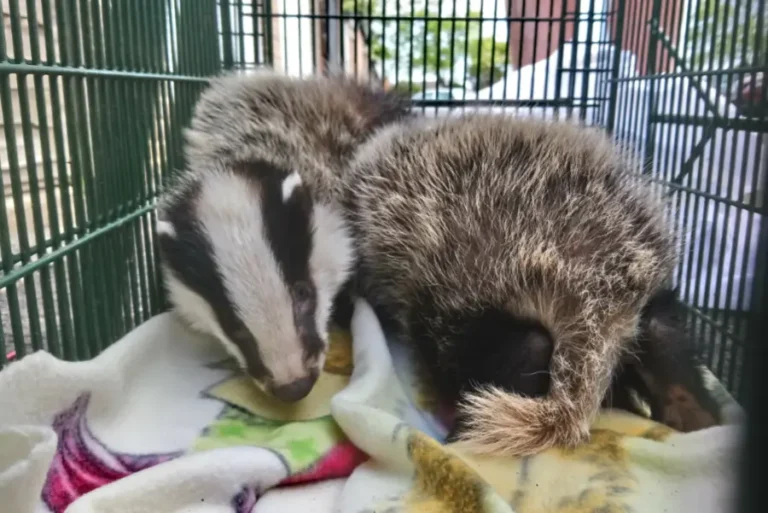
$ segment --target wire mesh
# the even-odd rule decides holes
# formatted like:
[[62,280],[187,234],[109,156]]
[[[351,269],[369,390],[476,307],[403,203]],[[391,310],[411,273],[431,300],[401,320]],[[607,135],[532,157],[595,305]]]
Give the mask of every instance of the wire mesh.
[[4,36],[0,43],[0,94],[4,139],[0,196],[5,202],[0,211],[0,299],[3,321],[0,327],[0,367],[8,357],[19,358],[38,348],[72,360],[88,358],[163,307],[153,235],[153,202],[169,171],[179,165],[180,133],[206,77],[220,69],[215,14],[207,1],[149,1],[5,0],[3,4]]
[[623,49],[648,48],[642,59],[627,51],[617,82],[616,134],[643,154],[649,175],[662,186],[673,207],[669,212],[684,238],[681,245],[684,249],[676,277],[681,295],[689,306],[693,335],[706,364],[733,394],[740,398],[743,387],[742,372],[750,314],[756,309],[751,298],[761,280],[757,267],[759,257],[758,240],[765,209],[762,197],[768,158],[765,86],[759,85],[765,76],[768,27],[765,23],[765,2],[745,0],[718,3],[711,0],[674,3],[657,0],[643,4],[624,3]]
[[153,235],[153,202],[170,172],[180,166],[181,129],[207,76],[223,69],[247,71],[266,64],[296,77],[338,68],[363,79],[379,80],[411,95],[418,110],[429,117],[476,110],[555,118],[567,117],[602,126],[645,159],[646,171],[671,201],[669,214],[685,237],[676,283],[689,307],[694,336],[708,365],[732,392],[739,396],[747,326],[766,258],[758,258],[757,238],[765,208],[763,183],[768,165],[765,75],[768,38],[763,0],[215,0],[126,0],[119,2],[75,0],[3,0],[5,32],[0,51],[1,104],[5,137],[0,194],[7,204],[0,211],[0,295],[3,316],[0,343],[0,368],[11,350],[17,358],[42,347],[68,359],[87,358],[163,307]]

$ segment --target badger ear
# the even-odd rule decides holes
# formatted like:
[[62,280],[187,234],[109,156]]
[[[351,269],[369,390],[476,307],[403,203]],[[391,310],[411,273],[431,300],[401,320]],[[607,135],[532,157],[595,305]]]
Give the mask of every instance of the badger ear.
[[156,224],[156,231],[159,236],[164,236],[172,238],[176,238],[176,231],[174,225],[170,221],[162,220],[158,220]]
[[282,181],[282,198],[284,203],[287,203],[293,195],[296,190],[302,185],[301,177],[296,170],[289,175]]

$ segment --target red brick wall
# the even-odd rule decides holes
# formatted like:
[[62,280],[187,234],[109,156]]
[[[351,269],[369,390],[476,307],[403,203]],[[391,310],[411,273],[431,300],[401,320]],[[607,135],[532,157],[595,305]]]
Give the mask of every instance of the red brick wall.
[[[511,65],[517,68],[532,64],[548,57],[558,49],[562,21],[529,21],[510,21],[509,26],[509,52]],[[577,0],[510,0],[507,5],[509,18],[545,18],[552,19],[573,18],[572,13],[576,13],[577,5]],[[572,41],[575,30],[575,22],[565,22],[565,41]]]
[[[650,41],[650,26],[648,22],[651,18],[653,5],[653,0],[625,0],[624,24],[622,42],[622,50],[630,50],[637,56],[637,67],[636,71],[640,74],[646,74],[648,65],[648,57]],[[678,30],[683,4],[682,0],[662,0],[659,22],[659,26],[669,40],[676,44],[678,36]],[[655,73],[668,72],[674,68],[674,62],[660,44],[655,42],[657,55]],[[611,29],[612,39],[616,40],[616,25],[617,17],[615,13],[610,19],[609,25]]]
[[[578,0],[509,0],[508,5],[509,18],[548,18],[548,21],[510,21],[509,26],[509,47],[510,63],[517,68],[532,64],[547,58],[556,51],[560,43],[561,21],[549,21],[553,19],[572,19],[578,7]],[[643,74],[647,71],[647,66],[650,32],[649,22],[652,12],[653,0],[625,0],[624,23],[622,42],[622,49],[632,51],[637,57],[637,72]],[[661,0],[660,27],[671,41],[677,42],[679,22],[683,5],[682,0]],[[657,51],[656,72],[666,72],[674,67],[667,52],[659,45]],[[616,39],[616,28],[618,0],[614,0],[610,10],[609,22],[612,40]],[[573,41],[576,24],[572,21],[565,21],[565,41]]]

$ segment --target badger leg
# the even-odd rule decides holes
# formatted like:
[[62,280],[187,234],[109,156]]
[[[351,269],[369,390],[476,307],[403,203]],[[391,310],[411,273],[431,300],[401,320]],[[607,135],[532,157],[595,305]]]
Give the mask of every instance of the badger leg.
[[647,389],[646,397],[651,405],[652,419],[684,432],[694,431],[718,424],[720,420],[719,407],[705,385],[702,371],[685,325],[683,306],[676,298],[674,291],[665,291],[652,299],[643,315],[640,334],[637,340],[638,360],[634,365],[637,373]]
[[640,398],[647,403],[652,412],[657,411],[659,406],[654,400],[656,398],[650,392],[640,375],[634,362],[628,362],[623,364],[618,368],[610,389],[606,395],[603,402],[603,407],[624,410],[636,415],[643,417],[648,417],[648,413],[638,404],[636,398],[632,396],[631,392],[635,391]]
[[354,311],[354,287],[351,279],[343,286],[337,294],[334,300],[334,307],[332,315],[332,322],[341,329],[348,331],[351,329],[351,322]]

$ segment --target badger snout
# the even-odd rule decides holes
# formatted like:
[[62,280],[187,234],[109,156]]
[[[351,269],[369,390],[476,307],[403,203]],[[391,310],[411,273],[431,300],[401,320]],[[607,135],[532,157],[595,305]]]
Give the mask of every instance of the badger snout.
[[295,380],[286,384],[277,385],[273,385],[270,391],[273,396],[284,402],[296,402],[306,397],[311,391],[318,379],[318,372],[313,372],[306,376]]

